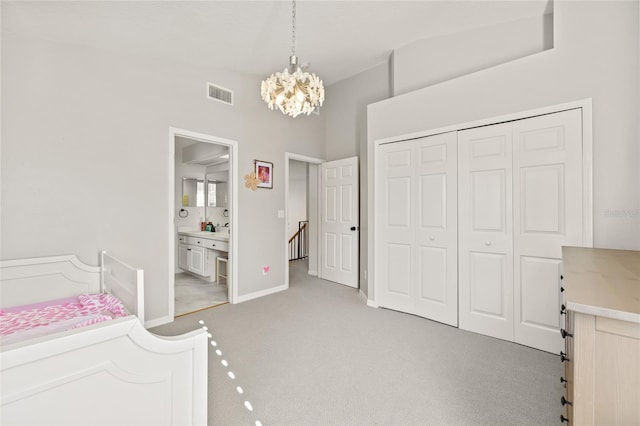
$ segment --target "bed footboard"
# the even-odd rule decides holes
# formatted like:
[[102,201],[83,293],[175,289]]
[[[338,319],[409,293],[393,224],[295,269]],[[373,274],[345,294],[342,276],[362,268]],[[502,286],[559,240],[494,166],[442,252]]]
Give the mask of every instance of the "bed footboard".
[[207,421],[207,333],[202,330],[171,338],[163,338],[149,333],[135,317],[127,317],[115,321],[107,327],[101,327],[38,343],[4,351],[0,355],[2,388],[0,424],[15,424],[70,425],[74,424],[145,425],[205,425]]

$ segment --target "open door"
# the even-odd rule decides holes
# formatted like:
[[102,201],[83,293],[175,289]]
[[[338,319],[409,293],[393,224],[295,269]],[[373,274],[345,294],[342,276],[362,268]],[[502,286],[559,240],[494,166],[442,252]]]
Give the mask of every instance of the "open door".
[[358,157],[351,158],[321,163],[321,259],[320,274],[321,278],[356,288],[358,288],[359,254],[359,200]]

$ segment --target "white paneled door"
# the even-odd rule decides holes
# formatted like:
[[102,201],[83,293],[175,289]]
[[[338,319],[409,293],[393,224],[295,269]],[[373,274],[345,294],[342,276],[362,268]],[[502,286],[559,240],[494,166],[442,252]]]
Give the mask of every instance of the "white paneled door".
[[472,331],[556,353],[563,347],[559,332],[561,297],[559,279],[561,271],[561,246],[566,245],[583,246],[582,124],[580,108],[506,123],[459,131],[459,261],[460,327]]
[[452,132],[403,142],[381,145],[377,153],[376,184],[377,191],[376,204],[378,249],[376,253],[376,301],[381,306],[417,315],[455,326],[458,324],[457,266],[457,164],[456,133]]
[[559,279],[561,272],[561,246],[566,245],[583,246],[583,219],[581,110],[575,109],[513,122],[514,258],[514,288],[515,342],[557,353],[564,345],[559,332],[561,297]]
[[359,239],[359,194],[358,161],[356,157],[321,163],[321,245],[322,249],[320,274],[321,278],[356,288],[358,287]]
[[511,123],[506,123],[462,131],[458,132],[459,168],[459,314],[460,328],[507,340],[513,340],[513,240],[512,217],[512,148]]

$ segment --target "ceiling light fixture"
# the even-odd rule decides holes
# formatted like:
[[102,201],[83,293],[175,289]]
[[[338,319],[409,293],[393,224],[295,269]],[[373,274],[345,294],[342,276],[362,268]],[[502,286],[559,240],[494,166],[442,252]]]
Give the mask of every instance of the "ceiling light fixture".
[[296,41],[295,37],[296,21],[296,0],[292,1],[292,54],[289,59],[289,67],[280,72],[276,72],[264,80],[261,85],[261,97],[268,105],[269,109],[278,108],[284,114],[295,117],[302,113],[309,115],[318,105],[322,105],[324,98],[324,89],[322,80],[314,73],[304,72],[298,64],[298,59],[295,53]]

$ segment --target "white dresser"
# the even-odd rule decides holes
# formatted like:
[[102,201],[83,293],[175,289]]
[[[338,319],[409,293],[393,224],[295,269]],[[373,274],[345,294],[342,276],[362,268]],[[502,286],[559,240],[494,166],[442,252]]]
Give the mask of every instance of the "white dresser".
[[562,247],[564,266],[561,289],[565,295],[561,315],[565,316],[565,327],[561,332],[565,340],[565,352],[560,356],[565,365],[565,375],[561,380],[567,388],[561,400],[563,407],[562,421],[577,425],[640,425],[640,251]]

